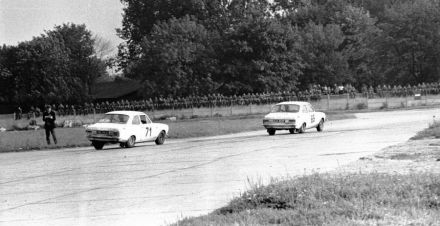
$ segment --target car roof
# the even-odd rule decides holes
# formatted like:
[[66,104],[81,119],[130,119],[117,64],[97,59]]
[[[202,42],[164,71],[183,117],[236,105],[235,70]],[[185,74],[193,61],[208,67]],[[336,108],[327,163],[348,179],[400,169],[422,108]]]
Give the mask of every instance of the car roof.
[[307,105],[311,104],[309,102],[299,101],[288,101],[284,102],[278,103],[275,105],[288,104],[292,104],[303,105]]
[[131,116],[134,115],[141,115],[139,114],[147,115],[143,112],[137,111],[112,111],[110,112],[105,113],[108,114],[122,114]]

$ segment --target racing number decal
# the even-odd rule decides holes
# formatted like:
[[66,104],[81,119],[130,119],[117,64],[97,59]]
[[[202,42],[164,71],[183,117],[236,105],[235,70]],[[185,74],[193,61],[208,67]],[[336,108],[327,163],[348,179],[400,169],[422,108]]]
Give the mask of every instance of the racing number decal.
[[313,113],[311,116],[311,123],[314,123],[315,119],[315,117]]
[[147,127],[146,129],[147,131],[146,136],[147,138],[149,133],[151,137],[152,133],[152,128],[151,127]]

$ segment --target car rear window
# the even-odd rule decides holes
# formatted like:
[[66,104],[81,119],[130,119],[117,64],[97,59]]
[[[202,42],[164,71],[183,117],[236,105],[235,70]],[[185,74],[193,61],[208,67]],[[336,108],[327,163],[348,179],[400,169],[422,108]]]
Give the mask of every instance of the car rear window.
[[111,123],[126,124],[129,118],[129,116],[128,115],[120,114],[105,114],[103,118],[98,121],[101,123]]
[[279,104],[281,105],[276,105],[273,107],[271,112],[273,113],[280,112],[290,112],[295,113],[299,112],[300,106],[296,104]]

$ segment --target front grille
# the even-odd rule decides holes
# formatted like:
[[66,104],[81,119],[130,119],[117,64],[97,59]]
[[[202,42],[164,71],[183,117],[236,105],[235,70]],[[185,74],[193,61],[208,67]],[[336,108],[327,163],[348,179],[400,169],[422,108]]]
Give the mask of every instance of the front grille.
[[96,134],[105,135],[109,135],[109,131],[96,131]]

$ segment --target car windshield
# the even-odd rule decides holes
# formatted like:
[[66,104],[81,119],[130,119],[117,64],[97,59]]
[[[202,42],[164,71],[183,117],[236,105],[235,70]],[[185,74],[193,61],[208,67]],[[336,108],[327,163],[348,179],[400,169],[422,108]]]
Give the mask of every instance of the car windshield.
[[129,116],[128,115],[120,114],[105,114],[103,118],[98,121],[101,123],[111,123],[126,124],[129,118]]
[[295,113],[299,112],[300,106],[295,104],[279,104],[274,106],[271,111],[272,113],[283,112],[291,112]]

